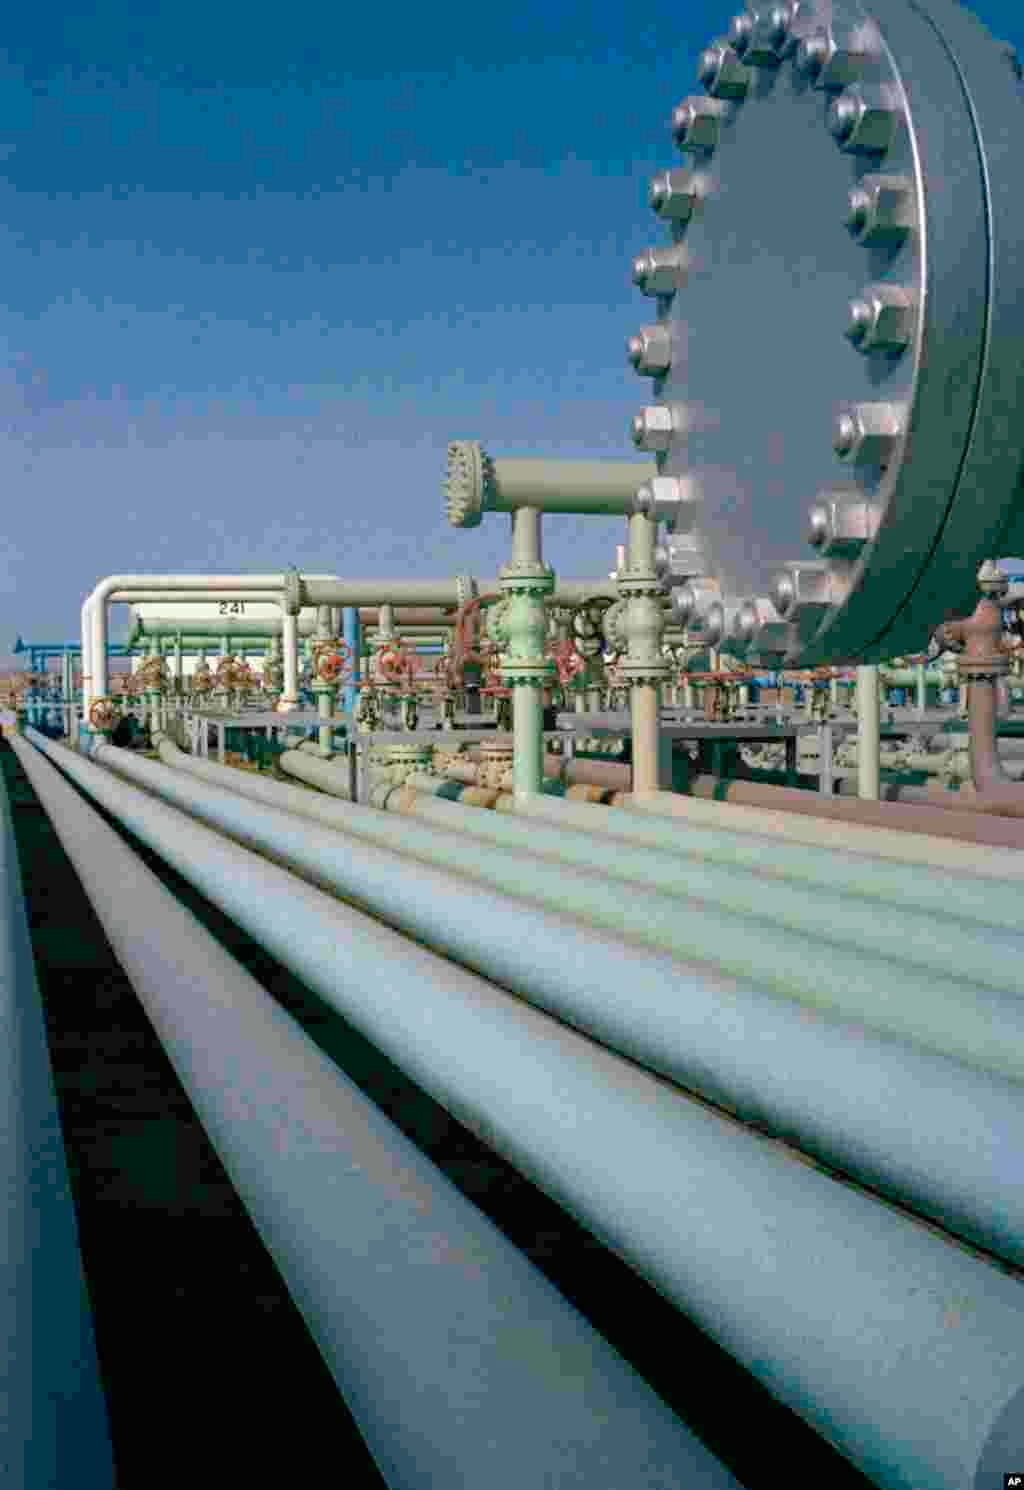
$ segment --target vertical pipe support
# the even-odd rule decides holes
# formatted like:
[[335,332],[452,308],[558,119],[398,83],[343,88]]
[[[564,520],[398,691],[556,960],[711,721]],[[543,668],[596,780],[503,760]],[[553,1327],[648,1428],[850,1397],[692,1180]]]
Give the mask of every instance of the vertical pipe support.
[[519,507],[512,512],[512,558],[497,577],[504,602],[489,616],[489,632],[504,647],[500,668],[504,683],[513,690],[513,789],[515,797],[541,792],[543,777],[543,691],[558,678],[553,660],[545,654],[547,631],[546,598],[555,591],[555,572],[542,562],[541,513],[533,507]]
[[351,606],[342,608],[342,629],[343,639],[349,650],[350,658],[350,684],[343,692],[343,708],[349,715],[355,711],[356,693],[355,685],[359,680],[360,644],[361,640],[359,611],[357,607]]
[[880,719],[879,672],[877,664],[857,666],[857,683],[858,796],[861,800],[878,801],[880,797]]
[[655,565],[657,520],[635,511],[629,518],[627,564],[618,577],[619,591],[626,603],[618,626],[627,643],[627,652],[620,665],[630,690],[633,768],[632,791],[636,794],[658,791],[659,785],[659,688],[671,671],[662,653],[664,622],[660,598],[661,588]]

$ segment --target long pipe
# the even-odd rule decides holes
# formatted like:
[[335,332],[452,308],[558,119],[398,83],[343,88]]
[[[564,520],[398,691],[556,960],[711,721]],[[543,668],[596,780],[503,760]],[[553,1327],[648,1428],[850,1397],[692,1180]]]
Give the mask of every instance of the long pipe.
[[[726,865],[735,864],[810,885],[876,896],[885,904],[893,901],[940,913],[951,913],[951,876],[955,876],[956,913],[970,919],[1013,927],[1020,925],[1020,883],[1024,878],[1024,855],[1012,850],[989,849],[928,837],[845,827],[823,837],[813,832],[818,826],[811,820],[738,808],[723,812],[713,804],[697,802],[694,807],[711,811],[688,819],[682,832],[674,821],[630,811],[616,812],[565,799],[540,796],[520,801],[516,814],[559,827],[585,831],[597,840],[597,852],[613,855],[620,840]],[[778,832],[776,818],[784,828],[813,829],[804,837]],[[745,821],[748,811],[755,823]]]
[[[565,1462],[580,1484],[618,1490],[627,1483],[653,1490],[739,1490],[736,1482],[641,1379],[547,1280],[327,1058],[291,1016],[235,961],[46,761],[19,741],[17,752],[172,1063],[286,1283],[389,1486],[540,1486]],[[347,941],[351,979],[372,986],[381,962],[360,957]],[[79,1451],[68,1488],[113,1483],[88,1474]],[[399,938],[378,933],[377,956],[400,956]],[[66,1365],[58,1354],[46,1362],[51,1371]],[[38,1477],[32,1490],[58,1483]]]
[[[558,800],[548,809],[549,798],[531,798],[514,822],[491,814],[454,811],[450,800],[435,800],[440,782],[435,777],[415,776],[406,779],[404,801],[387,804],[437,825],[510,846],[531,846],[536,852],[569,853],[609,874],[622,869],[634,847],[645,849],[661,867],[656,882],[670,893],[678,893],[689,880],[695,893],[728,905],[744,884],[770,881],[773,890],[811,885],[827,899],[809,901],[795,910],[801,924],[819,931],[830,900],[854,898],[928,912],[948,923],[972,922],[1021,934],[1020,881],[981,880],[958,868],[954,903],[948,873],[855,853],[782,842],[765,837],[703,829],[691,824],[683,835],[666,825],[638,820],[635,814],[602,813],[605,827],[612,819],[616,831],[604,835],[589,814],[566,813]],[[751,896],[750,909],[773,915],[771,904]],[[795,907],[779,905],[784,920]],[[972,928],[960,924],[960,933],[969,937]],[[569,800],[581,800],[579,788]]]
[[43,1014],[25,908],[9,797],[0,777],[0,1235],[3,1307],[0,1313],[0,1483],[13,1490],[77,1490],[86,1485],[113,1490],[114,1472],[106,1404],[100,1382],[94,1330],[79,1249],[77,1224],[63,1144]]
[[[580,924],[634,941],[636,953],[673,954],[679,973],[701,984],[721,978],[753,980],[761,998],[792,999],[836,1019],[849,1019],[1013,1080],[1024,1080],[1024,1007],[1005,979],[994,991],[987,980],[958,981],[907,962],[894,962],[873,951],[775,926],[769,921],[650,891],[631,896],[597,872],[585,876],[524,853],[496,853],[458,834],[443,834],[339,801],[335,809],[347,813],[345,833],[367,841],[359,850],[412,853],[442,874],[470,874],[492,892],[573,916]],[[108,746],[98,757],[115,771],[241,837],[277,852],[283,835],[300,838],[288,852],[294,863],[319,876],[330,873],[341,894],[353,893],[352,868],[331,833],[298,833],[297,825],[271,808],[258,809],[221,790],[184,781],[181,774]],[[463,899],[446,907],[444,918],[414,918],[403,903],[398,924],[429,943],[468,947],[464,960],[484,968],[490,955],[486,929],[463,926]],[[375,913],[389,916],[389,899],[371,905]],[[317,764],[296,752],[304,769]]]
[[901,833],[960,839],[966,842],[1024,850],[1024,825],[978,812],[957,812],[919,803],[877,802],[822,797],[820,793],[735,779],[724,780],[706,774],[690,780],[687,796],[662,791],[640,800],[631,800],[631,808],[686,817],[685,804],[697,798],[713,799],[717,803],[765,809],[773,816],[801,816],[858,826],[890,829]]
[[[809,1022],[791,1003],[719,979],[683,978],[679,963],[673,992],[659,981],[660,963],[642,967],[626,1005],[615,999],[607,978],[591,993],[593,953],[570,970],[563,965],[539,985],[509,971],[504,957],[498,974],[507,985],[648,1067],[791,1134],[817,1154],[897,1197],[910,1195],[924,1212],[1007,1256],[1024,1262],[1024,1151],[1011,1153],[1024,1102],[1018,1086],[970,1070],[953,1061],[861,1033],[855,1042],[832,1020]],[[273,808],[269,814],[247,815],[239,803],[209,807],[225,794],[170,790],[151,769],[129,773],[179,805],[186,803],[220,828],[237,833],[239,821],[246,821],[249,841],[279,852],[344,893],[352,893],[353,881],[336,870],[348,847],[315,830],[310,853],[302,860],[281,837],[281,825],[292,842],[304,829],[281,818],[292,813],[346,832],[351,814],[339,805],[300,791],[185,759],[174,748],[161,741],[161,759],[182,761],[193,776]],[[476,967],[491,966],[478,938],[468,942],[466,928],[474,911],[446,895],[442,931],[452,950]],[[410,853],[423,858],[423,835],[405,836]],[[977,1160],[980,1153],[994,1156],[986,1178]],[[933,1110],[949,1097],[952,1104],[939,1122]],[[871,1096],[865,1093],[861,1072],[872,1071]],[[495,821],[492,814],[459,808],[454,811]],[[908,1145],[906,1133],[927,1134],[927,1139]],[[879,1108],[873,1083],[889,1094]],[[544,939],[546,915],[531,934]],[[745,1032],[743,1042],[735,1042],[736,1020]],[[412,922],[417,937],[425,934],[419,920]],[[438,941],[437,922],[426,939]],[[989,1092],[1002,1093],[993,1108]],[[964,1195],[975,1196],[965,1212]],[[694,1022],[702,1030],[694,1045]]]
[[[430,952],[408,943],[397,959],[380,926],[43,737],[32,739],[78,783],[356,1025],[427,1091],[527,1174],[702,1327],[884,1490],[928,1482],[930,1490],[981,1490],[1011,1462],[1024,1462],[1024,1300],[1017,1282],[911,1219],[828,1177],[486,981],[446,964],[443,979]],[[397,855],[358,847],[351,851],[352,878],[378,883],[392,921],[422,905],[437,931],[437,910],[453,893],[485,926],[492,958],[562,1002],[561,973],[585,966],[590,988],[610,995],[609,1014],[622,1019],[638,986],[636,949],[558,916],[557,955],[538,930],[539,916],[484,892]],[[663,960],[673,1022],[688,1013],[674,961]],[[364,981],[346,974],[366,944],[376,972]],[[314,903],[323,925],[312,929]]]

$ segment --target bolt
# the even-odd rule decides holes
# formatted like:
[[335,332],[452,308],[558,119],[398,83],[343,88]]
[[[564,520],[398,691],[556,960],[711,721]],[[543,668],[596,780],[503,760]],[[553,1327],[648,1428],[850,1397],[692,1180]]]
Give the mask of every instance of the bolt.
[[698,65],[698,79],[712,97],[741,99],[746,95],[751,81],[750,70],[741,63],[735,50],[727,43],[717,42],[703,52]]
[[677,428],[677,421],[672,408],[662,405],[646,406],[632,419],[632,437],[635,445],[640,449],[653,452],[669,450]]
[[866,354],[875,351],[898,353],[906,349],[912,333],[914,314],[914,298],[911,292],[899,286],[884,284],[869,288],[860,299],[853,301],[850,306],[850,321],[846,334],[858,350]]
[[645,295],[668,295],[687,283],[688,255],[683,244],[647,249],[633,260],[632,271],[633,282]]
[[834,424],[833,447],[838,458],[860,464],[884,465],[888,463],[905,428],[905,406],[901,404],[879,402],[857,404],[839,413]]
[[671,125],[674,142],[680,150],[708,152],[713,151],[719,143],[721,117],[725,107],[718,99],[702,96],[687,97],[672,112]]
[[809,544],[818,549],[822,557],[855,559],[877,532],[879,519],[879,509],[858,493],[844,500],[832,498],[826,495],[812,506],[809,515]]
[[671,338],[667,327],[662,325],[640,327],[639,333],[629,338],[627,345],[628,360],[640,374],[657,376],[664,373],[670,365],[672,358]]
[[770,599],[778,614],[785,619],[791,619],[797,608],[812,604],[827,605],[832,598],[834,576],[826,562],[816,560],[811,562],[793,564],[775,576],[770,587]]
[[691,585],[686,584],[673,588],[670,593],[670,618],[677,625],[685,627],[693,614],[697,600],[696,594]]
[[728,40],[734,51],[741,57],[745,54],[752,33],[754,29],[754,18],[747,12],[733,17],[728,28]]
[[649,204],[661,218],[686,223],[701,208],[707,189],[707,182],[705,177],[686,168],[664,171],[651,179],[649,187]]
[[914,187],[911,178],[900,175],[868,175],[849,193],[846,226],[854,238],[860,243],[867,244],[899,240],[907,235],[914,223]]
[[797,47],[795,61],[798,72],[812,80],[816,88],[826,90],[840,90],[857,81],[863,73],[866,62],[878,52],[877,32],[866,25],[850,33],[845,45],[838,45],[830,30],[820,29],[802,38]]
[[761,67],[775,67],[780,63],[789,39],[790,13],[784,5],[774,5],[758,13],[748,41],[744,57],[746,65]]
[[828,121],[830,130],[842,149],[847,152],[861,154],[884,154],[894,141],[898,114],[876,89],[867,95],[856,92],[847,92],[833,101],[829,111]]

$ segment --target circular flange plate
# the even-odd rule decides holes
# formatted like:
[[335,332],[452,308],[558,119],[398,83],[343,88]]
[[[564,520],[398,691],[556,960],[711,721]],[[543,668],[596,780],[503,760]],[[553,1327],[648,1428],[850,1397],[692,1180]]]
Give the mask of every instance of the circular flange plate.
[[1004,51],[955,0],[891,0],[877,17],[855,0],[793,0],[738,16],[701,60],[701,79],[674,124],[683,160],[652,183],[652,204],[681,254],[661,254],[661,273],[635,276],[656,301],[656,320],[630,344],[634,363],[654,378],[652,406],[663,413],[640,421],[664,475],[694,475],[702,494],[696,522],[724,591],[737,601],[774,593],[787,615],[786,657],[793,664],[878,658],[920,649],[943,615],[973,604],[975,570],[1009,535],[1019,499],[1022,439],[1013,417],[1024,364],[1024,271],[1013,264],[1024,221],[1012,149],[1021,145],[1022,101]]

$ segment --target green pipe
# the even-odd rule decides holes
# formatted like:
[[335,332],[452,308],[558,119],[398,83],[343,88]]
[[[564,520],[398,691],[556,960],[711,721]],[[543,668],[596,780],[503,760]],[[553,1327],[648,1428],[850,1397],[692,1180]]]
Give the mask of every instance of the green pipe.
[[490,457],[476,440],[450,442],[445,486],[449,521],[455,526],[471,527],[479,524],[483,511],[511,512],[526,507],[545,512],[621,516],[631,510],[638,488],[659,474],[654,464],[636,462]]
[[[160,758],[235,792],[326,822],[355,836],[500,889],[506,894],[573,917],[658,950],[667,951],[692,968],[695,962],[739,978],[753,978],[769,992],[858,1021],[982,1069],[1024,1082],[1024,1007],[1018,998],[978,990],[976,978],[966,984],[904,963],[890,961],[869,947],[845,946],[821,935],[809,935],[680,895],[660,893],[649,888],[654,877],[641,859],[636,862],[642,877],[631,895],[601,870],[568,874],[563,865],[524,851],[504,849],[500,854],[460,832],[441,832],[369,808],[298,794],[285,802],[275,784],[256,780],[250,773],[212,774],[223,769],[190,760],[161,740]],[[890,916],[891,925],[906,927],[905,936],[933,934],[940,922],[899,911]],[[98,758],[113,768],[128,771],[132,763],[128,753],[101,746]],[[843,919],[858,913],[872,931],[881,919],[875,909],[855,907]],[[808,899],[802,887],[786,887],[795,902]],[[152,789],[165,794],[173,789],[154,775]]]

